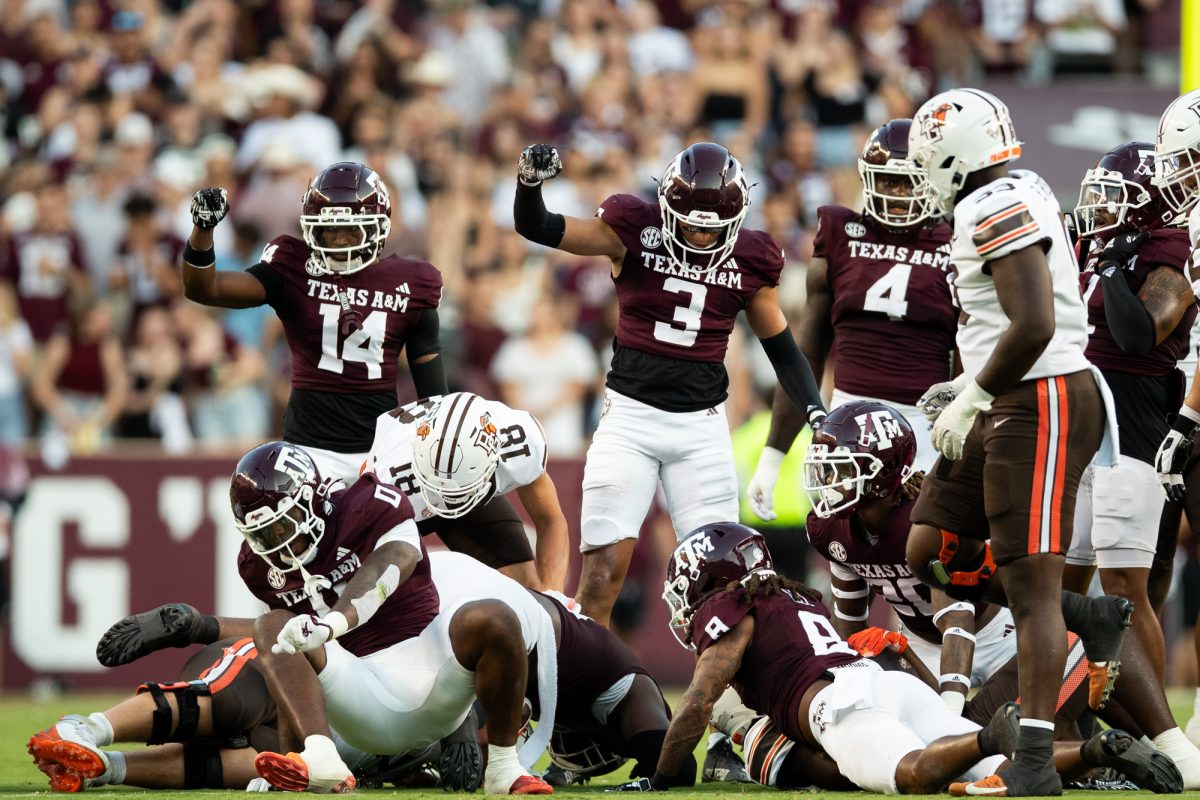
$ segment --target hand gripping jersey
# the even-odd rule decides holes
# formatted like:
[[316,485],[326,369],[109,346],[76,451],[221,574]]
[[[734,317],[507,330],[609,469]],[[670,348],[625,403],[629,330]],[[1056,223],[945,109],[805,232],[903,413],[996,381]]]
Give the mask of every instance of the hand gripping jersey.
[[[1178,361],[1185,356],[1188,348],[1190,329],[1196,315],[1196,306],[1190,307],[1173,331],[1147,354],[1137,356],[1124,354],[1113,338],[1105,315],[1103,289],[1095,269],[1098,263],[1101,244],[1096,242],[1091,249],[1086,270],[1081,277],[1087,307],[1090,338],[1086,352],[1088,359],[1103,371],[1115,371],[1148,376],[1163,376],[1173,371]],[[1121,270],[1133,294],[1137,294],[1150,273],[1162,265],[1183,272],[1188,261],[1190,250],[1187,233],[1179,228],[1160,228],[1150,232],[1150,236],[1141,246],[1130,269]]]
[[[823,206],[818,209],[818,225],[812,256],[827,259],[827,282],[832,299],[833,349],[831,353],[835,387],[845,392],[912,406],[931,384],[949,380],[958,318],[948,282],[950,229],[945,224],[904,233],[893,233],[864,215],[840,206]],[[895,355],[903,353],[904,367],[898,368]]]
[[438,613],[439,597],[430,575],[429,559],[413,521],[412,508],[404,496],[372,475],[364,475],[350,487],[332,494],[326,504],[317,499],[313,505],[325,523],[325,532],[319,543],[316,557],[304,567],[314,579],[323,579],[311,595],[305,591],[305,581],[299,569],[283,573],[252,552],[244,541],[238,556],[239,573],[252,593],[272,609],[285,609],[296,614],[327,614],[368,556],[383,543],[401,540],[419,549],[423,557],[407,580],[389,597],[367,623],[344,634],[336,640],[353,655],[364,656],[418,635]]
[[699,655],[744,618],[751,615],[755,618],[755,632],[732,683],[747,706],[770,716],[787,736],[795,741],[804,741],[798,722],[798,707],[805,691],[831,669],[859,661],[860,655],[837,635],[822,602],[790,594],[759,596],[747,603],[742,589],[734,593],[720,592],[704,600],[692,619],[692,639]]
[[[880,596],[893,607],[908,630],[931,644],[941,645],[942,637],[934,622],[929,587],[913,576],[907,565],[906,546],[911,527],[910,514],[916,501],[906,499],[887,516],[885,532],[873,544],[855,533],[851,518],[821,518],[814,514],[809,515],[807,525],[809,539],[815,551],[829,562],[832,574],[840,580],[865,580],[873,595]],[[988,605],[977,602],[977,616],[982,614]]]
[[663,243],[661,211],[658,206],[624,194],[607,197],[596,214],[616,232],[626,248],[620,274],[615,280],[620,313],[608,385],[615,391],[666,411],[697,411],[720,404],[726,398],[728,381],[722,362],[736,317],[760,288],[776,286],[784,264],[781,246],[765,232],[742,229],[730,258],[710,270],[683,269],[672,260]]
[[[413,442],[419,434],[422,419],[434,413],[442,399],[440,395],[411,403],[379,416],[376,421],[375,435],[364,471],[373,473],[385,482],[393,484],[407,496],[419,521],[435,516],[422,497],[413,472]],[[487,405],[500,440],[500,460],[495,473],[496,488],[494,496],[499,496],[531,483],[545,472],[547,456],[546,440],[540,424],[530,413],[511,408],[497,401],[487,400]]]
[[967,317],[958,332],[957,339],[965,374],[976,376],[1011,323],[1000,306],[988,263],[1032,245],[1043,247],[1052,279],[1055,331],[1050,343],[1022,380],[1074,373],[1090,367],[1084,353],[1087,343],[1086,310],[1078,289],[1078,271],[1057,201],[1047,184],[1033,172],[1013,170],[1010,175],[987,184],[968,195],[955,206],[950,261],[955,274],[953,286],[961,309]]
[[[247,270],[262,282],[270,304],[282,323],[292,357],[291,376],[293,392],[284,416],[284,439],[293,443],[344,452],[366,452],[371,441],[371,419],[396,405],[395,387],[398,357],[406,342],[406,335],[423,310],[438,308],[443,278],[431,264],[389,256],[358,272],[339,277],[316,271],[313,251],[302,240],[286,235],[275,238],[265,247],[260,262]],[[348,324],[351,316],[358,317],[353,330]]]

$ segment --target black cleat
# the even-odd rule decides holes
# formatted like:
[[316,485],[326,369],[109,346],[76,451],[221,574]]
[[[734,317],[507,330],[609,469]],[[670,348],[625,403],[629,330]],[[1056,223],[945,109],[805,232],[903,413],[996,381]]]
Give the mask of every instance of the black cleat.
[[161,606],[155,609],[125,618],[111,626],[102,636],[96,648],[96,655],[99,662],[106,667],[114,667],[130,663],[158,650],[170,647],[183,647],[194,643],[203,615],[195,608],[185,603],[174,603]]
[[972,783],[958,782],[950,784],[949,793],[955,796],[988,796],[1011,797],[1044,796],[1059,796],[1063,793],[1061,781],[1052,764],[1048,762],[1043,769],[1035,771],[1023,766],[1010,763],[993,774]]
[[702,783],[719,782],[742,783],[753,783],[741,758],[734,752],[731,741],[727,736],[723,738],[707,750],[702,772]]
[[1112,594],[1090,599],[1091,611],[1086,620],[1075,621],[1071,628],[1081,639],[1088,659],[1089,707],[1095,710],[1104,708],[1115,687],[1120,667],[1120,651],[1126,631],[1131,626],[1134,609],[1133,601]]
[[542,780],[554,788],[561,788],[576,784],[583,785],[587,779],[583,777],[577,772],[565,769],[553,763],[552,762],[542,776]]
[[482,752],[478,737],[479,723],[473,707],[463,722],[456,730],[441,740],[441,753],[439,763],[439,771],[443,789],[447,791],[459,791],[474,792],[479,788],[483,775],[483,765]]
[[1183,789],[1183,779],[1177,767],[1170,757],[1148,746],[1124,731],[1112,728],[1088,740],[1082,747],[1083,758],[1089,764],[1114,768],[1142,788],[1158,793],[1180,793]]
[[1019,722],[1020,716],[1018,703],[1008,702],[998,708],[988,723],[978,734],[979,745],[984,755],[1001,755],[1011,760],[1014,756],[1020,732]]

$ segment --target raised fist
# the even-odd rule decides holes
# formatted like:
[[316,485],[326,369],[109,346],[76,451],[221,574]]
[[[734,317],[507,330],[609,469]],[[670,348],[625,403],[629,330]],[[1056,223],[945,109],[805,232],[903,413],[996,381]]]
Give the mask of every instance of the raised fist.
[[225,189],[216,187],[208,187],[200,190],[194,194],[191,205],[191,215],[193,223],[197,228],[208,230],[214,228],[227,214],[229,209],[227,193]]
[[1135,233],[1119,235],[1112,238],[1099,253],[1097,272],[1106,275],[1110,274],[1117,269],[1124,269],[1131,266],[1133,257],[1138,251],[1145,240],[1149,237],[1149,233],[1142,231]]
[[518,175],[521,182],[528,186],[535,186],[545,180],[554,178],[562,172],[563,166],[556,149],[548,144],[536,144],[523,149],[518,161]]

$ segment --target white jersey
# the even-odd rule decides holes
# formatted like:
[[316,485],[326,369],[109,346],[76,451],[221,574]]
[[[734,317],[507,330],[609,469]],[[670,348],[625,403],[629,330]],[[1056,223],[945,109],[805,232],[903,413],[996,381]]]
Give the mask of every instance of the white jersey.
[[[423,419],[434,412],[442,400],[442,396],[434,396],[405,405],[377,417],[374,439],[364,470],[374,472],[380,479],[393,484],[409,498],[418,520],[430,518],[436,513],[429,508],[421,494],[413,472],[413,447]],[[527,412],[513,409],[497,401],[487,399],[486,404],[498,433],[500,461],[495,472],[496,495],[503,495],[514,489],[530,484],[545,472],[547,452],[545,435],[536,419]]]
[[1200,302],[1200,203],[1197,203],[1190,212],[1187,225],[1191,250],[1191,255],[1188,265],[1188,275],[1194,293],[1197,297],[1197,302]]
[[1084,352],[1088,341],[1086,308],[1079,291],[1079,273],[1057,200],[1046,183],[1035,173],[1015,169],[1009,176],[990,183],[972,192],[955,206],[950,261],[954,271],[953,288],[967,320],[959,326],[957,340],[965,374],[976,376],[990,357],[1000,337],[1011,324],[1001,307],[987,263],[1037,243],[1045,248],[1054,294],[1055,332],[1048,346],[1022,380],[1074,373],[1090,367]]

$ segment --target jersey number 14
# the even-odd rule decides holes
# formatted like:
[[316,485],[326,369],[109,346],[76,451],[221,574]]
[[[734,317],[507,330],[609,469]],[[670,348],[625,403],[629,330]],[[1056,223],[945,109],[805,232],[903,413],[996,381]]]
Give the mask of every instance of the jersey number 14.
[[386,311],[374,310],[362,320],[362,327],[349,334],[341,344],[341,351],[339,356],[339,321],[341,308],[336,304],[322,303],[319,308],[322,319],[322,352],[318,368],[339,374],[343,373],[345,361],[358,362],[366,365],[368,379],[380,379],[382,374],[383,349],[387,322]]

